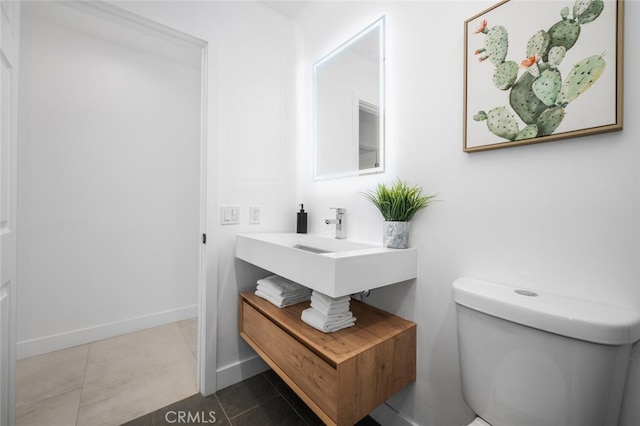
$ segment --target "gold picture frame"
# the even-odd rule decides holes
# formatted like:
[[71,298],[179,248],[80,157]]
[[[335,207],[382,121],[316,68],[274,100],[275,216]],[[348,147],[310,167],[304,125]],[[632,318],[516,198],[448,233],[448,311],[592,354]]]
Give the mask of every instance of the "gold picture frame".
[[505,0],[464,21],[464,57],[463,148],[464,152],[475,152],[558,140],[621,130],[623,119],[623,40],[624,0],[565,0],[559,1]]

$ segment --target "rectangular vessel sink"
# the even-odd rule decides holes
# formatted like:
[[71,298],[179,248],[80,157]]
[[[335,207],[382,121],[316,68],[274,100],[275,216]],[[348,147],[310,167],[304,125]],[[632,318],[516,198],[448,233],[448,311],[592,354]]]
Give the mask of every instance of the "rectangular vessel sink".
[[268,234],[238,234],[236,240],[236,257],[252,264],[332,297],[338,297],[384,286],[412,279],[417,276],[417,249],[387,249],[378,244],[351,240],[340,240],[326,236],[290,233],[270,233]]

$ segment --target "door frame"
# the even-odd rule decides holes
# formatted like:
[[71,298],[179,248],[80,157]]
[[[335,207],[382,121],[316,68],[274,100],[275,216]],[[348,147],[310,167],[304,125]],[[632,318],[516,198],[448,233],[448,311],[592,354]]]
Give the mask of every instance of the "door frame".
[[[0,64],[2,68],[0,92],[5,109],[0,117],[0,138],[5,139],[0,141],[0,173],[0,246],[0,425],[7,426],[15,424],[16,396],[15,384],[16,380],[15,369],[17,352],[16,301],[17,284],[16,280],[17,224],[17,107],[19,51],[20,1],[3,1],[0,5]],[[8,87],[4,85],[6,80]]]
[[198,323],[198,344],[197,371],[199,392],[205,396],[212,394],[217,391],[217,253],[217,228],[213,226],[208,228],[207,224],[214,224],[216,220],[213,216],[217,210],[217,170],[212,172],[209,168],[208,164],[216,164],[217,152],[213,149],[215,145],[208,143],[210,135],[208,131],[210,118],[209,107],[209,44],[202,40],[201,80],[201,176],[200,223],[203,239],[200,250],[199,306]]

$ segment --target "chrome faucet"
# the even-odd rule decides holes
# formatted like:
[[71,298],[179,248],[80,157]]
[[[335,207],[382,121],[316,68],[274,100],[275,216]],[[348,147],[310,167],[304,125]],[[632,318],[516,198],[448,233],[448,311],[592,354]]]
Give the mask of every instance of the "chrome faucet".
[[331,208],[336,210],[336,219],[326,219],[325,222],[327,224],[336,224],[336,234],[335,239],[346,239],[346,235],[345,220],[344,214],[346,213],[346,208]]

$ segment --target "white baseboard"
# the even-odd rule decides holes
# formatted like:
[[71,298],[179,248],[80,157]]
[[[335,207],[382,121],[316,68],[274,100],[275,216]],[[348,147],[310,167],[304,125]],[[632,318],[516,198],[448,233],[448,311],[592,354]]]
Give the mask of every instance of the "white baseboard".
[[225,388],[229,386],[240,382],[263,372],[269,369],[269,367],[257,354],[255,357],[249,358],[221,368],[217,370],[217,378],[216,382],[218,390]]
[[17,342],[17,358],[21,359],[84,344],[149,328],[196,317],[198,313],[197,304],[184,307],[102,325],[75,330],[35,339]]

